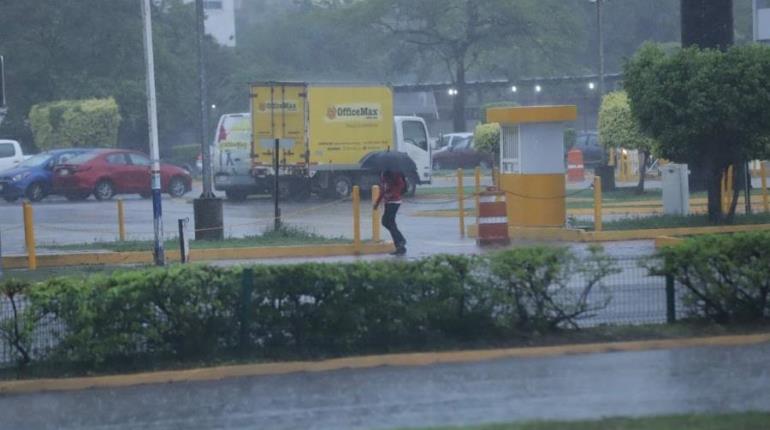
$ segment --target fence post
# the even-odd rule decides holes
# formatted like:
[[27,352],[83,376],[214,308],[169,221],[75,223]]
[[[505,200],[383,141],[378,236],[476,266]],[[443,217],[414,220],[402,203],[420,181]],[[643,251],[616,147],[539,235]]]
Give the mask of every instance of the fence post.
[[667,273],[666,278],[666,313],[667,323],[672,324],[676,322],[676,305],[675,284],[673,276]]
[[353,187],[352,193],[353,213],[353,240],[354,250],[355,254],[360,254],[361,250],[361,242],[360,219],[360,187],[357,185]]
[[760,170],[761,182],[762,196],[764,212],[766,213],[770,212],[770,203],[768,200],[767,179],[766,177],[767,173],[766,168],[766,162],[761,160],[760,165]]
[[601,178],[595,175],[594,180],[594,231],[598,232],[602,231],[602,193]]
[[[380,213],[379,209],[372,209],[372,242],[380,242]],[[380,195],[380,188],[378,185],[374,185],[371,192],[372,198],[372,204],[378,200]]]
[[239,347],[242,353],[246,352],[249,345],[249,330],[251,311],[251,298],[253,291],[253,284],[254,272],[252,268],[244,268],[242,274],[240,297],[239,304],[240,304],[239,327]]
[[190,262],[190,254],[189,237],[187,234],[187,227],[189,222],[189,218],[179,218],[178,221],[178,227],[180,247],[180,262],[183,264]]
[[463,169],[459,168],[457,170],[457,191],[458,207],[460,230],[460,236],[465,238],[465,224],[464,201]]
[[33,208],[27,201],[23,205],[23,214],[25,230],[25,241],[28,257],[28,269],[35,270],[37,266],[34,229]]
[[122,199],[118,199],[117,202],[118,219],[119,241],[126,241],[125,232],[125,225],[124,208],[124,204]]

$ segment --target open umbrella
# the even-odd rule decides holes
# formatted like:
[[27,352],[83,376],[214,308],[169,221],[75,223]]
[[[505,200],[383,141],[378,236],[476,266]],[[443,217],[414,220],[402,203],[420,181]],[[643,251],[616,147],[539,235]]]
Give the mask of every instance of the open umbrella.
[[362,168],[381,171],[389,170],[394,172],[398,172],[406,174],[412,173],[417,171],[416,163],[405,153],[394,151],[380,151],[370,153],[363,157],[360,163]]

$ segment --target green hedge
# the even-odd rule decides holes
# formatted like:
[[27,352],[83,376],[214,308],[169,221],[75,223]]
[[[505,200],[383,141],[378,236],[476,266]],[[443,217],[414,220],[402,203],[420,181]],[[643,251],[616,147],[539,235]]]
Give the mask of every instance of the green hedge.
[[770,232],[754,232],[729,235],[714,235],[693,237],[676,246],[664,248],[657,253],[657,262],[651,266],[654,274],[669,276],[685,289],[684,304],[690,317],[705,319],[719,323],[747,323],[759,322],[770,318]]
[[29,119],[36,145],[40,150],[48,150],[57,148],[80,147],[117,147],[117,139],[121,118],[116,101],[112,97],[107,99],[65,100],[34,105],[30,110]]
[[[134,270],[86,279],[60,278],[36,284],[2,283],[3,292],[26,296],[28,305],[18,318],[15,346],[21,366],[37,361],[81,363],[87,370],[148,357],[160,357],[176,361],[209,360],[244,354],[254,358],[311,357],[421,349],[437,345],[452,345],[465,342],[493,342],[531,334],[576,327],[576,321],[607,305],[587,302],[590,289],[601,288],[601,279],[615,271],[612,260],[596,249],[587,257],[577,258],[568,249],[539,247],[517,249],[489,256],[438,256],[411,262],[377,262],[345,264],[310,264],[224,268],[203,266],[177,266],[166,269]],[[42,325],[56,340],[50,350],[38,351],[33,360],[17,347],[28,351],[33,336],[39,336]],[[580,289],[565,284],[576,273],[582,273],[586,283]],[[0,327],[5,338],[14,338],[13,323]]]

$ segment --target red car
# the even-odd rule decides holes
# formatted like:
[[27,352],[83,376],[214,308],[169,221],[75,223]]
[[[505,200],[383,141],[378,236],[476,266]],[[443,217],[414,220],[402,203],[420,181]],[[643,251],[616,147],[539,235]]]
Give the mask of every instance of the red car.
[[[65,164],[57,166],[54,173],[53,184],[54,193],[66,196],[70,200],[85,200],[92,194],[99,200],[107,200],[118,194],[136,193],[147,199],[151,196],[151,161],[146,155],[134,151],[115,149],[100,149],[72,158]],[[179,197],[191,190],[191,177],[188,172],[178,167],[161,163],[161,190],[174,197]]]

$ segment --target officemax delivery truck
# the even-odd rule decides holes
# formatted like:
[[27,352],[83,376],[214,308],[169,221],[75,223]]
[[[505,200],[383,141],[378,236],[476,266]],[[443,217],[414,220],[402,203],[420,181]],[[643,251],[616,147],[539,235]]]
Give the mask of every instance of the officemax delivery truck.
[[[221,151],[215,141],[215,163],[220,158],[222,169],[215,167],[215,182],[217,189],[227,191],[227,184],[238,184],[238,194],[228,192],[231,197],[243,198],[246,194],[272,192],[276,171],[274,154],[278,153],[279,193],[288,197],[301,198],[313,193],[330,197],[343,198],[349,196],[355,184],[366,190],[378,183],[379,173],[361,167],[361,161],[368,153],[380,151],[399,151],[407,154],[415,163],[415,171],[405,172],[408,187],[407,194],[413,194],[417,185],[431,182],[430,155],[427,127],[423,119],[418,117],[394,115],[392,89],[386,86],[340,85],[271,82],[252,84],[250,92],[251,152],[251,188],[244,188],[243,174],[243,169],[233,169],[244,157],[242,146],[229,144],[225,140]],[[234,132],[234,136],[242,136],[243,132]]]

